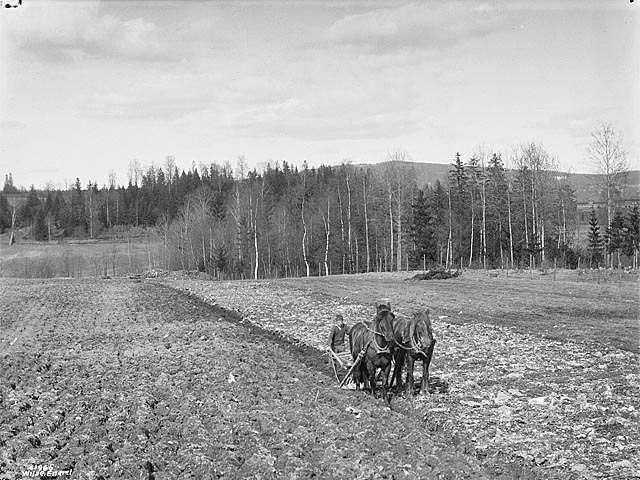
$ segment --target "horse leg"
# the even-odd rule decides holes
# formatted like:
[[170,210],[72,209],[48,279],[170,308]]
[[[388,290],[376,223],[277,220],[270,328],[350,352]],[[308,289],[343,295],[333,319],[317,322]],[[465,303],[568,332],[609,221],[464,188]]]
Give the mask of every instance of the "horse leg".
[[368,362],[367,369],[368,367],[369,373],[369,379],[371,390],[372,396],[376,397],[376,368],[373,364],[372,362]]
[[352,373],[352,377],[354,381],[356,391],[360,390],[361,379],[360,368],[360,364],[353,369]]
[[[372,365],[368,357],[368,351],[361,360],[361,379],[363,383],[363,390],[369,390],[373,388],[370,381],[371,370],[375,371],[375,369]],[[374,379],[373,386],[375,383]]]
[[[383,385],[383,394],[385,399],[389,404],[390,402],[390,398],[388,395],[388,391],[389,387],[386,381]],[[391,370],[391,360],[390,358],[385,367],[385,378],[389,379],[389,375]]]
[[421,382],[420,389],[420,394],[424,394],[428,393],[428,387],[429,371],[428,373],[429,364],[428,360],[424,357],[422,360],[422,365],[423,369]]
[[404,351],[398,350],[394,355],[395,365],[393,374],[392,383],[394,378],[398,389],[402,389],[402,371],[404,366],[405,360],[405,355],[406,355]]
[[363,362],[361,362],[354,370],[354,375],[358,375],[359,390],[365,391],[366,389],[366,374],[364,368]]
[[[394,371],[394,375],[391,375],[391,380],[389,381],[390,374],[391,368],[391,360],[395,358],[395,354],[396,353],[392,354],[390,359],[388,363],[388,368],[384,367],[385,385],[388,388],[392,388],[394,382],[395,368]],[[393,363],[394,363],[395,366],[395,360]]]
[[409,396],[413,396],[414,386],[414,367],[415,357],[410,354],[406,356],[407,371],[406,384],[406,390]]
[[429,348],[426,358],[423,359],[423,373],[420,390],[420,393],[423,394],[429,393],[428,392],[429,368],[432,357],[433,351],[435,344],[435,340],[433,340]]
[[388,380],[390,376],[392,363],[390,358],[389,360],[384,367],[384,375],[386,380],[384,384],[385,388],[390,388],[390,386]]

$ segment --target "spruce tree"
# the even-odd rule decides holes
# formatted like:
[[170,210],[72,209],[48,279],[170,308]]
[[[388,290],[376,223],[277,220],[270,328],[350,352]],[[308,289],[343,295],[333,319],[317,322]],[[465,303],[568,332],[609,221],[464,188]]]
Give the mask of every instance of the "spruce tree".
[[70,212],[70,216],[67,223],[67,235],[84,234],[87,230],[87,225],[85,213],[85,205],[81,185],[79,178],[77,177],[71,193]]
[[5,177],[3,191],[5,193],[14,193],[18,192],[18,190],[14,185],[12,175],[11,173],[7,173],[9,174],[5,174]]
[[21,207],[20,216],[23,222],[28,225],[32,226],[38,211],[41,207],[41,202],[38,196],[34,186],[32,185],[29,192],[28,196],[25,202]]
[[625,227],[623,243],[623,248],[626,255],[633,256],[633,267],[638,269],[638,255],[640,248],[640,208],[636,205],[629,209],[625,218]]
[[611,221],[611,225],[606,230],[605,240],[606,242],[607,252],[611,254],[617,253],[618,267],[621,267],[620,255],[625,243],[625,234],[626,226],[624,217],[620,211],[617,211]]
[[433,210],[433,194],[426,189],[424,190],[418,190],[416,198],[412,205],[413,219],[410,227],[411,237],[416,248],[411,259],[413,264],[423,265],[423,263],[436,261],[438,253],[436,233],[435,229],[436,218]]
[[5,229],[9,228],[11,225],[11,210],[8,201],[5,196],[0,193],[0,234],[4,233]]
[[601,234],[597,215],[594,209],[592,208],[589,221],[589,226],[588,239],[589,243],[588,248],[590,255],[590,267],[598,267],[602,258],[602,252],[604,244],[604,240]]
[[462,161],[459,153],[456,153],[454,162],[450,165],[449,172],[449,183],[451,194],[451,200],[454,219],[453,225],[453,229],[456,233],[457,243],[456,265],[464,254],[463,246],[467,242],[463,239],[464,235],[464,227],[466,214],[470,199],[468,195],[468,177],[466,168]]
[[46,214],[45,210],[41,206],[36,213],[34,221],[33,230],[33,236],[35,240],[40,241],[49,240],[48,235],[48,229],[46,223]]

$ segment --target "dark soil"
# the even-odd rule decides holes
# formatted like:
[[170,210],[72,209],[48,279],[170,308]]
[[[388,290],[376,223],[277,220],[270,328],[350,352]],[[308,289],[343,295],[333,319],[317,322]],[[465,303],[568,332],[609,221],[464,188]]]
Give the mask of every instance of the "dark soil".
[[98,280],[0,281],[0,292],[0,478],[20,478],[24,469],[40,465],[59,470],[73,469],[72,478],[143,478],[148,479],[229,478],[416,478],[543,477],[533,471],[522,471],[516,466],[485,464],[467,452],[465,443],[428,430],[424,419],[414,417],[405,405],[390,410],[384,402],[361,393],[337,389],[325,361],[317,351],[241,323],[239,316],[160,286],[120,279]]
[[[548,279],[494,272],[487,276],[467,272],[459,279],[425,282],[405,282],[406,273],[395,273],[252,281],[205,281],[167,278],[163,283],[211,304],[241,309],[245,321],[280,335],[294,344],[302,343],[322,351],[337,312],[350,324],[372,318],[376,299],[390,299],[395,313],[408,316],[415,310],[429,308],[438,344],[430,368],[432,379],[439,376],[449,388],[430,388],[435,394],[410,399],[394,397],[393,409],[424,422],[424,429],[453,444],[462,442],[494,473],[509,468],[515,477],[514,463],[544,471],[547,477],[578,479],[588,476],[600,478],[635,478],[638,470],[639,432],[637,356],[630,347],[637,341],[637,297],[635,284],[600,285]],[[304,355],[313,356],[313,348]]]

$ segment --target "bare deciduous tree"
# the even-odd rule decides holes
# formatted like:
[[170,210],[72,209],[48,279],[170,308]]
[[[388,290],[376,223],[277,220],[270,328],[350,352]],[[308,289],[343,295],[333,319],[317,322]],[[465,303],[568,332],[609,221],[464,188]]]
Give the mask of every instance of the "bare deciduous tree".
[[367,181],[368,179],[366,173],[363,177],[363,196],[364,212],[365,232],[366,254],[366,271],[369,272],[370,270],[370,254],[369,231],[369,223],[367,205]]
[[392,208],[393,198],[395,196],[396,206],[396,219],[395,223],[397,227],[396,231],[397,235],[396,248],[396,267],[398,271],[402,271],[402,264],[403,216],[406,206],[413,175],[413,169],[407,167],[406,162],[410,160],[407,152],[399,151],[389,155],[390,164],[386,171],[389,200],[390,237],[391,257],[391,265],[393,265],[393,244],[394,224]]
[[9,239],[9,244],[10,246],[14,244],[16,240],[15,230],[16,226],[16,215],[18,208],[18,202],[17,198],[12,198],[14,199],[9,199],[9,203],[11,207],[11,231]]
[[303,260],[305,264],[306,272],[306,276],[309,277],[310,275],[310,267],[308,258],[307,253],[307,223],[305,219],[305,208],[306,186],[306,175],[307,171],[306,164],[303,173],[303,180],[301,212],[301,216],[303,227],[302,248]]
[[330,197],[327,197],[327,208],[326,217],[323,213],[323,221],[325,229],[325,251],[324,258],[325,274],[327,277],[330,273],[329,268],[329,259],[328,261],[329,253],[330,231]]
[[345,178],[347,191],[347,215],[348,237],[349,266],[349,273],[353,273],[353,268],[354,260],[353,256],[352,239],[352,229],[351,192],[350,184],[349,169],[347,169]]
[[612,212],[612,203],[613,197],[623,185],[628,170],[626,157],[626,153],[623,147],[623,141],[622,134],[614,129],[610,123],[601,123],[600,126],[591,133],[591,142],[587,149],[588,155],[604,178],[603,180],[606,198],[607,220],[607,226],[611,226]]
[[117,183],[117,178],[116,174],[114,170],[110,170],[108,177],[108,184],[106,190],[106,199],[105,203],[106,207],[106,214],[107,226],[109,230],[112,225],[110,214],[110,193],[116,189]]

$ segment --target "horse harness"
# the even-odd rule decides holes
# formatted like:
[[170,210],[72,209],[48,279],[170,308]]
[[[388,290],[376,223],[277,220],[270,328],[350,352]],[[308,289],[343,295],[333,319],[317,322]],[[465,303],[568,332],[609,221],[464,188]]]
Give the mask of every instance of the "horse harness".
[[390,350],[388,346],[384,347],[380,347],[376,339],[375,335],[379,335],[385,338],[383,334],[372,329],[365,323],[364,324],[366,329],[374,334],[373,339],[369,341],[365,347],[363,348],[362,352],[366,352],[366,351],[371,344],[375,350],[377,355],[390,354]]
[[[416,342],[413,336],[410,337],[410,347],[406,347],[401,344],[403,343],[398,341],[395,337],[395,332],[393,332],[393,339],[397,346],[402,349],[411,352],[413,352],[418,355],[420,354],[424,354],[424,352]],[[379,346],[374,335],[374,339],[368,343],[364,350],[368,348],[369,344],[374,343],[374,348],[377,354],[382,354],[391,353],[388,347],[383,348]],[[383,334],[372,329],[368,327],[365,322],[365,327],[371,332],[375,334],[379,335],[385,338]]]

